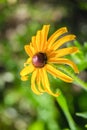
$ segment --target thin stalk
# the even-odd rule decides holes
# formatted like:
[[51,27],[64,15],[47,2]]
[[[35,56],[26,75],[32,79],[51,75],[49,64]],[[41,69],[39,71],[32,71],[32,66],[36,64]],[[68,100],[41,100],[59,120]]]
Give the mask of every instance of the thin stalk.
[[60,94],[56,99],[61,108],[64,113],[65,116],[67,120],[71,130],[78,130],[76,125],[69,111],[66,100],[64,96],[60,90],[59,89]]

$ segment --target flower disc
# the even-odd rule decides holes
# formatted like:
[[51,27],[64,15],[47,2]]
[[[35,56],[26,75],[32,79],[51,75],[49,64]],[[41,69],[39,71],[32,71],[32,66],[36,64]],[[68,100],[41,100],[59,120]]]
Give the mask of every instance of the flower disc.
[[35,54],[32,59],[32,62],[35,67],[40,68],[44,67],[44,66],[47,62],[47,57],[45,53],[40,52],[36,54]]

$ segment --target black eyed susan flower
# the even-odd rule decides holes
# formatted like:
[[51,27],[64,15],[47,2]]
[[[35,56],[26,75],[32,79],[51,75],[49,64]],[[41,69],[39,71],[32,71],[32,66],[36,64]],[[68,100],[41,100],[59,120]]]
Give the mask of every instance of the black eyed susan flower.
[[[32,73],[31,80],[31,88],[34,93],[38,95],[43,93],[46,92],[51,95],[56,96],[58,96],[58,94],[55,94],[51,91],[50,86],[50,85],[47,73],[48,73],[64,81],[69,83],[73,81],[73,79],[59,70],[54,67],[56,63],[57,64],[66,64],[70,66],[71,66],[75,73],[77,73],[79,72],[77,66],[70,60],[66,58],[63,57],[66,56],[66,55],[78,52],[78,48],[76,47],[60,48],[64,43],[69,42],[75,39],[76,37],[76,36],[71,34],[67,34],[68,31],[66,27],[63,27],[59,29],[54,33],[47,39],[49,29],[50,25],[44,25],[42,29],[37,32],[36,36],[33,36],[31,41],[30,44],[24,46],[26,52],[29,57],[25,63],[24,64],[24,69],[20,72],[21,78],[24,81],[28,80],[28,76],[31,72]],[[62,35],[65,34],[67,35]]]

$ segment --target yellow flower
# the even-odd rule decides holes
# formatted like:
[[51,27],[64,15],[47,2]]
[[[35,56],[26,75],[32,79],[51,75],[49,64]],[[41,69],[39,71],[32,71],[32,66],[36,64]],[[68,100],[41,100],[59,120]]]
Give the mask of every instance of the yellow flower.
[[48,73],[66,82],[70,82],[69,83],[73,81],[73,79],[59,70],[54,67],[56,63],[57,64],[66,64],[70,66],[71,66],[75,73],[77,73],[79,72],[77,66],[70,60],[66,58],[63,58],[63,56],[74,53],[78,52],[78,48],[76,47],[60,48],[64,43],[74,40],[76,37],[76,36],[71,34],[67,34],[68,31],[66,27],[63,27],[59,29],[49,37],[47,41],[47,38],[50,25],[44,25],[42,29],[37,32],[36,36],[33,36],[31,41],[30,44],[24,46],[25,50],[29,57],[25,63],[24,64],[24,69],[20,72],[21,78],[24,81],[28,80],[28,76],[31,72],[32,73],[31,80],[31,88],[34,93],[38,95],[44,93],[42,92],[46,92],[49,94],[54,96],[58,96],[58,93],[54,94],[51,90],[49,81],[47,72]]

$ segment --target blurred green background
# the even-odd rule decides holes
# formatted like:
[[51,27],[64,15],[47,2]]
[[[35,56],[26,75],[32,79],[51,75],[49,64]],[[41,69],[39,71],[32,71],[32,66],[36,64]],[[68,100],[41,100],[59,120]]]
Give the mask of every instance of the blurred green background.
[[[74,44],[80,49],[80,53],[75,55],[71,55],[69,58],[73,60],[78,65],[80,72],[79,77],[85,85],[87,87],[87,48],[87,0],[0,0],[0,130],[70,130],[69,124],[65,116],[63,111],[58,103],[55,98],[47,94],[43,94],[42,96],[38,96],[33,93],[30,88],[30,81],[25,82],[21,81],[19,73],[23,67],[24,62],[28,57],[24,50],[24,45],[30,42],[32,36],[35,35],[37,30],[42,28],[42,25],[46,24],[50,24],[51,26],[49,34],[50,35],[56,30],[61,27],[66,26],[69,30],[69,31],[77,36],[77,40]],[[81,88],[80,84],[68,84],[56,79],[51,78],[53,77],[49,77],[50,79],[51,86],[55,88],[60,88],[67,102],[67,105],[75,123],[77,124],[79,130],[83,130],[87,129],[87,91]]]

